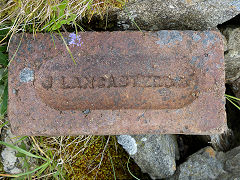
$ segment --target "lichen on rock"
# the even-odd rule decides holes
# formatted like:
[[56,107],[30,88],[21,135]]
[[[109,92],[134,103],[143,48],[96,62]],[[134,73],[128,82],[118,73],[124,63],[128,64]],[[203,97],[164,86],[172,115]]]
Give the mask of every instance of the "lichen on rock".
[[129,135],[121,135],[117,137],[118,143],[122,145],[125,150],[130,154],[128,155],[133,155],[137,153],[137,145],[135,139],[133,138]]
[[22,70],[21,71],[19,76],[20,82],[25,82],[23,83],[27,82],[35,80],[34,79],[34,71],[29,68],[25,68]]

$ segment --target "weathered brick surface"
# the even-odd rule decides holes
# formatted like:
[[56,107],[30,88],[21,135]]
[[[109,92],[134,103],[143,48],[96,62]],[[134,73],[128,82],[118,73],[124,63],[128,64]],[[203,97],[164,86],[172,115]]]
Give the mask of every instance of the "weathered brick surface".
[[13,37],[10,46],[10,58],[16,54],[9,68],[9,117],[14,133],[18,135],[65,135],[88,134],[122,134],[173,133],[204,134],[221,133],[226,127],[224,92],[224,67],[223,46],[221,36],[218,32],[210,31],[201,32],[187,31],[161,31],[157,32],[97,32],[89,32],[79,33],[77,39],[71,34],[63,34],[66,41],[76,62],[74,63],[60,36],[56,34],[51,37],[50,34],[37,34],[34,40],[32,34],[25,34],[21,40],[22,34]]

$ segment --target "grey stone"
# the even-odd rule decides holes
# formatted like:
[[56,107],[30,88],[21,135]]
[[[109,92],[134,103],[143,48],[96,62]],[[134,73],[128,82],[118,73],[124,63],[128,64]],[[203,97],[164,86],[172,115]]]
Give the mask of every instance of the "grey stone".
[[167,178],[170,180],[203,180],[213,179],[222,180],[240,180],[240,146],[239,146],[225,153],[221,152],[214,151],[211,147],[207,147],[203,149],[202,149],[189,157],[186,162],[185,162],[179,166],[176,172],[173,177]]
[[[23,173],[25,170],[25,163],[26,159],[23,157],[18,157],[17,155],[18,151],[14,149],[7,146],[3,146],[2,149],[0,158],[5,172],[11,174],[16,174]],[[13,135],[10,129],[12,128],[8,125],[6,125],[2,128],[1,133],[1,141],[3,141],[7,143],[21,148],[22,143],[24,143],[26,147],[26,151],[27,150],[33,147],[28,145],[31,144],[28,138],[21,140],[20,141],[21,137]],[[31,171],[37,167],[39,162],[38,159],[34,158],[28,156],[27,159],[28,163],[32,166],[29,169],[29,171]]]
[[226,82],[230,84],[231,84],[233,92],[234,92],[236,97],[240,98],[240,27],[228,27],[221,31],[226,38],[225,60]]
[[230,151],[228,151],[225,155],[224,168],[225,172],[219,175],[218,179],[221,180],[240,180],[240,146],[235,148]]
[[239,176],[240,174],[240,146],[238,147],[237,147],[233,149],[232,150],[227,152],[225,156],[226,156],[225,158],[226,160],[224,164],[224,169],[229,172],[239,172]]
[[212,147],[213,147],[215,151],[225,151],[225,152],[229,150],[231,148],[234,138],[234,134],[232,130],[230,129],[228,129],[221,134],[216,134],[204,136],[202,136],[203,138],[206,137],[205,140],[206,142],[210,143]]
[[217,179],[221,174],[225,173],[224,167],[223,164],[225,157],[224,153],[222,152],[218,152],[214,151],[212,147],[207,147],[203,149],[202,149],[189,157],[186,162],[182,163],[174,176],[169,179],[174,180],[202,180]]
[[[18,167],[19,165],[19,158],[16,157],[16,155],[17,151],[9,147],[5,147],[1,153],[2,163],[3,163],[4,171],[11,174],[17,174],[22,172],[22,169]],[[10,144],[14,144],[18,140],[11,132],[8,128],[4,134],[3,141]]]
[[240,172],[232,173],[226,173],[228,172],[225,173],[220,175],[217,179],[218,180],[240,180]]
[[168,177],[174,174],[176,167],[175,159],[179,159],[179,153],[176,138],[174,135],[136,135],[132,136],[128,135],[121,135],[117,137],[119,144],[121,144],[131,156],[135,161],[144,173],[148,173],[152,179],[159,179]]
[[238,79],[239,79],[240,75],[240,69],[239,71],[240,65],[240,28],[228,27],[226,29],[222,30],[223,35],[226,37],[226,41],[225,58],[225,63],[226,77],[226,81],[229,83],[231,83]]
[[137,153],[137,145],[135,139],[129,135],[121,135],[119,136],[118,136],[117,140],[119,144],[121,144],[126,151],[127,151],[129,155],[133,155]]
[[215,27],[220,24],[232,18],[240,13],[240,0],[167,0],[169,1],[161,0],[129,0],[124,10],[116,12],[117,18],[119,22],[118,26],[124,30],[129,29],[137,29],[137,25],[143,30],[175,29],[182,30],[190,29],[195,30],[199,30],[211,28]]
[[27,82],[35,80],[34,79],[34,71],[29,68],[23,68],[25,69],[21,70],[19,77],[20,78],[20,82]]

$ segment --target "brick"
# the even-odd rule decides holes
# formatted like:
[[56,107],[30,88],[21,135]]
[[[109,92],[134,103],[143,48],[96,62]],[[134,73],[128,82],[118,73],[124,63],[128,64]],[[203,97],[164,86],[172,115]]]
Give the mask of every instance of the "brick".
[[[227,127],[226,122],[224,93],[225,89],[225,84],[223,45],[220,33],[212,31],[197,32],[192,31],[126,32],[79,32],[77,38],[75,34],[63,33],[65,44],[59,34],[37,34],[35,38],[30,34],[17,34],[11,40],[9,52],[10,58],[15,57],[9,68],[9,102],[8,113],[13,132],[17,135],[66,135],[89,134],[144,134],[153,133],[158,134],[162,133],[173,134],[177,133],[196,134],[209,134],[222,133]],[[68,45],[76,64],[74,62],[66,48],[65,43]]]

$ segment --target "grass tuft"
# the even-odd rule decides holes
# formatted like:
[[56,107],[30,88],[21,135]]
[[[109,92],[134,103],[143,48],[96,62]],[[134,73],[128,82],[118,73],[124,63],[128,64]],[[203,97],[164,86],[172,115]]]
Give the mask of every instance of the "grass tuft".
[[73,25],[73,27],[77,27],[77,22],[82,20],[83,17],[87,18],[90,21],[93,16],[99,16],[103,19],[110,10],[117,8],[122,8],[125,4],[127,0],[56,0],[52,1],[48,0],[41,0],[37,1],[33,0],[9,0],[3,7],[0,13],[0,24],[10,23],[9,30],[9,34],[14,33],[25,31],[31,32],[34,34],[37,32],[49,31],[48,32],[59,30],[63,25]]

